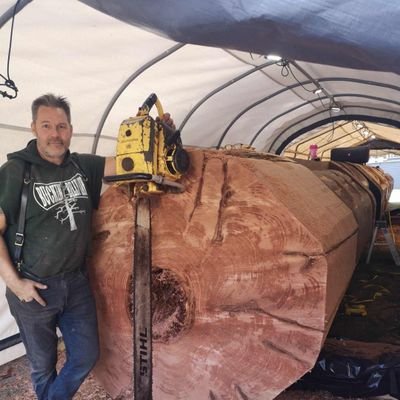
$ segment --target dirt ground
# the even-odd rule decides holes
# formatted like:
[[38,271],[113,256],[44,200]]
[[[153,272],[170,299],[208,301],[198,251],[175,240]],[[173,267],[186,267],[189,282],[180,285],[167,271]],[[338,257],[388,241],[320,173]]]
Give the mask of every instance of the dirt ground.
[[[35,400],[36,398],[30,384],[29,367],[25,356],[20,358],[0,367],[0,400]],[[80,388],[79,392],[75,395],[74,400],[111,400],[112,398],[98,385],[93,377],[90,375]],[[315,392],[296,390],[288,390],[276,397],[276,400],[339,400],[344,398],[335,396],[328,392],[319,391]],[[65,359],[63,350],[59,352],[59,364],[61,366]],[[390,399],[390,397],[381,397],[378,399]],[[353,397],[352,400],[362,400],[362,399]],[[133,397],[124,397],[126,399]]]
[[[36,398],[31,387],[28,363],[26,357],[22,357],[0,367],[0,400],[35,400]],[[279,395],[275,400],[343,400],[343,397],[339,397],[325,391],[317,391],[287,390]],[[112,398],[100,387],[92,376],[89,376],[80,388],[79,392],[75,395],[74,400],[111,400]],[[65,359],[63,350],[59,352],[59,366],[62,365]],[[381,397],[369,398],[370,400],[377,399],[393,399],[389,396],[383,396]],[[364,400],[361,398],[353,397],[346,400]],[[134,397],[130,396],[123,399],[130,399]]]
[[[396,355],[400,361],[400,267],[395,266],[387,247],[375,247],[370,264],[360,263],[357,268],[334,321],[322,352],[332,356],[350,356],[373,360],[379,360],[381,355],[386,352]],[[26,357],[22,357],[0,367],[0,400],[27,400],[36,399],[30,385],[29,368]],[[278,396],[275,400],[334,400],[349,399],[353,400],[376,399],[396,399],[388,395],[377,397],[341,397],[320,388],[324,385],[312,380],[305,386],[308,390],[302,390],[290,388]],[[93,377],[89,376],[73,400],[97,400],[104,399],[111,400],[110,396],[99,386]],[[61,346],[59,357],[59,367],[63,364],[65,356]],[[400,227],[395,230],[396,242],[400,241]],[[133,398],[132,394],[128,393],[118,400]]]

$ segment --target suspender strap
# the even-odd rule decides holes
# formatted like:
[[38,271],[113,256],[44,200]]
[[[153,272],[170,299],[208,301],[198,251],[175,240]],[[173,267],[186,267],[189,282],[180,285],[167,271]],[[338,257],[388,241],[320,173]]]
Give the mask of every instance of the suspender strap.
[[15,242],[14,261],[19,271],[22,263],[22,250],[24,242],[24,236],[26,213],[27,204],[29,193],[29,189],[31,185],[31,164],[25,163],[24,178],[21,197],[20,210],[17,229],[16,233]]
[[78,164],[71,156],[70,161],[81,174],[85,182],[89,181],[88,180],[88,179],[86,175],[83,171],[79,164]]

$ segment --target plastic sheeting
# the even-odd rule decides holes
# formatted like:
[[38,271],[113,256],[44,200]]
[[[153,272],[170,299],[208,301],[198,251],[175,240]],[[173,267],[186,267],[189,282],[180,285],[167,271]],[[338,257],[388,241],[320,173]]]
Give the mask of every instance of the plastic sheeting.
[[319,390],[328,391],[338,396],[355,397],[367,397],[384,395],[388,394],[400,400],[400,355],[383,355],[377,360],[371,360],[353,357],[348,357],[341,355],[327,354],[322,352],[318,359],[314,368],[299,381],[293,387],[304,390]]
[[129,0],[79,0],[86,4],[128,23],[149,29],[179,42],[226,48],[253,52],[259,54],[277,53],[288,59],[355,68],[400,72],[400,27],[398,23],[400,12],[400,3],[381,0],[369,0],[367,6],[364,0],[339,1],[334,3],[330,0],[252,0],[248,1],[232,0],[172,0],[167,3],[161,0],[147,1],[141,0],[133,2]]

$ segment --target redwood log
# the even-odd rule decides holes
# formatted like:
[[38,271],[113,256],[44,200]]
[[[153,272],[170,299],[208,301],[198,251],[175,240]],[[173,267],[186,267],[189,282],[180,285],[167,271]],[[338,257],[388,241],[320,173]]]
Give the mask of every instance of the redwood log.
[[[188,189],[182,194],[168,194],[152,199],[153,318],[153,399],[158,400],[242,399],[271,400],[313,367],[356,264],[359,226],[352,210],[308,168],[283,158],[220,151],[190,150],[191,168],[183,182]],[[132,384],[132,304],[131,281],[135,201],[124,188],[111,187],[103,194],[99,209],[94,218],[93,252],[90,273],[98,307],[101,355],[94,372],[97,379],[113,398],[129,390]]]
[[388,208],[390,195],[393,189],[393,178],[381,169],[375,168],[365,165],[346,163],[332,163],[333,167],[339,169],[344,172],[346,172],[352,177],[357,176],[357,180],[361,181],[360,174],[364,177],[367,187],[374,197],[376,204],[376,211],[375,219],[380,219],[384,218],[384,215]]
[[[362,255],[367,253],[372,237],[375,222],[376,200],[372,193],[368,188],[368,181],[363,174],[347,163],[329,162],[301,161],[300,163],[310,169],[351,209],[359,227],[358,238],[357,253],[356,257],[358,262]],[[350,169],[349,173],[346,169]]]

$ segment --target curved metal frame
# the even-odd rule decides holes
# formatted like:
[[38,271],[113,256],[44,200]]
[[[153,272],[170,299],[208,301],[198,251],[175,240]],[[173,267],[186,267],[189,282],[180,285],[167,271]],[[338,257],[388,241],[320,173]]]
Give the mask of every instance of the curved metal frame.
[[[340,120],[360,120],[377,123],[384,123],[392,126],[396,128],[400,128],[400,119],[396,120],[387,118],[370,116],[371,115],[360,114],[356,114],[350,113],[352,114],[329,116],[331,117],[319,120],[312,124],[302,128],[297,131],[291,135],[282,142],[274,153],[279,155],[289,143],[296,138],[309,131],[325,124]],[[365,109],[369,109],[379,111],[386,111],[386,110],[370,107],[364,107]],[[320,114],[323,112],[320,112],[315,114],[304,119],[303,121]],[[400,110],[399,112],[390,110],[392,112],[400,115]],[[295,123],[286,129],[286,130],[296,125]],[[272,146],[270,146],[268,151],[272,151]],[[348,108],[354,107],[358,107],[356,106],[351,106]]]
[[[332,143],[342,139],[348,136],[350,136],[357,132],[358,132],[358,130],[354,130],[354,131],[349,132],[344,135],[338,137],[334,139],[328,143],[323,144],[318,146],[318,150],[319,152],[322,148],[327,146]],[[361,143],[369,141],[367,140],[369,139],[362,138],[356,143]],[[330,151],[331,148],[326,148],[328,149],[323,150],[320,157],[322,158],[324,153],[328,151]],[[351,139],[348,140],[344,141],[341,143],[343,144],[347,143],[353,140]],[[297,152],[295,149],[294,154],[294,159],[296,159],[296,156]],[[304,156],[304,152],[299,154],[303,154]]]
[[[5,12],[0,16],[0,29],[13,17],[14,13],[15,4],[14,4]],[[19,2],[17,8],[15,12],[15,15],[19,13],[23,8],[31,2],[34,0],[19,0]]]
[[181,131],[186,124],[189,119],[199,107],[214,95],[238,81],[246,77],[251,74],[271,65],[274,65],[278,62],[269,61],[253,68],[238,76],[230,80],[224,84],[218,87],[210,92],[199,101],[195,104],[183,120],[181,124],[178,129]]
[[[260,104],[273,98],[287,91],[309,84],[313,82],[312,80],[306,80],[308,81],[299,82],[295,84],[288,86],[273,93],[255,102],[248,106],[235,116],[233,120],[229,123],[227,127],[222,134],[216,146],[218,149],[221,145],[227,134],[230,129],[238,119],[248,111]],[[336,77],[328,77],[324,78],[320,78],[317,82],[350,82],[362,84],[382,87],[398,91],[400,91],[400,87],[395,85],[388,84],[379,82],[360,79],[354,78],[348,78],[344,77],[340,78]],[[282,116],[286,114],[285,112]]]
[[[325,135],[333,129],[329,129],[327,130],[319,133],[310,137],[305,138],[304,141],[301,141],[297,143],[295,149],[294,148],[295,159],[298,152],[298,148],[306,142],[320,137]],[[349,135],[352,135],[357,132],[359,133],[360,132],[356,129],[346,133],[347,134],[338,137],[329,142],[329,143],[327,142],[321,145],[319,142],[315,141],[316,144],[318,144],[318,149],[319,149],[326,146],[330,143],[341,139]],[[347,125],[351,123],[350,121],[345,121],[347,122],[336,127],[335,126],[335,130],[342,129],[344,130],[345,125]]]
[[[317,133],[317,134],[310,137],[308,137],[303,141],[298,142],[294,151],[296,153],[298,149],[298,147],[302,145],[306,141],[312,140],[325,135],[333,129],[331,128],[328,129],[324,131],[325,130],[323,130]],[[350,121],[346,121],[345,123],[337,125],[335,128],[336,129],[344,129],[344,127],[350,123]],[[351,134],[354,133],[353,131],[349,133]]]
[[[261,99],[260,99],[253,103],[249,106],[244,109],[229,123],[227,127],[222,134],[218,142],[216,148],[220,148],[221,144],[229,130],[240,117],[248,111],[260,104],[276,96],[301,85],[298,83],[288,86]],[[308,84],[313,82],[310,80],[308,81],[302,82],[303,86],[304,85]]]
[[[278,115],[271,119],[260,128],[256,133],[253,138],[248,144],[253,145],[254,141],[258,138],[259,134],[269,125],[276,120],[285,115],[309,104],[315,102],[329,98],[328,96],[323,96],[325,97],[320,97],[303,103],[288,110]],[[360,94],[343,93],[339,93],[334,96],[337,97],[357,97],[380,101],[389,103],[394,104],[400,106],[400,102],[390,99],[373,96]],[[326,111],[330,111],[327,108]],[[273,145],[275,141],[271,144]],[[360,107],[362,106],[357,106]]]
[[157,56],[142,66],[133,73],[121,86],[114,95],[110,101],[102,115],[97,129],[95,134],[91,152],[92,154],[96,154],[98,143],[100,138],[101,132],[104,126],[106,120],[112,108],[120,96],[129,85],[140,75],[151,66],[175,52],[186,45],[182,43],[177,44]]

